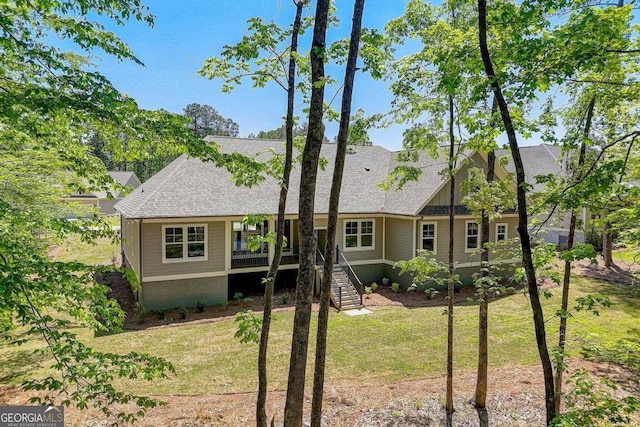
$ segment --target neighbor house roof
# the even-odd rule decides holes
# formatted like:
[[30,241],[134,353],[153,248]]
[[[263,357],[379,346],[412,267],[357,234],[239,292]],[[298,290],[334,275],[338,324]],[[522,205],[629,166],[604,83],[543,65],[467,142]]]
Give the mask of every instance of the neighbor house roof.
[[[525,173],[525,181],[533,186],[533,192],[541,191],[545,189],[545,183],[538,184],[535,177],[542,175],[558,175],[562,173],[561,152],[560,148],[556,146],[547,144],[541,144],[533,146],[523,146],[519,148]],[[498,158],[508,156],[509,160],[505,167],[508,172],[515,173],[515,166],[511,157],[511,151],[506,149],[496,150],[496,155]]]
[[[140,218],[229,216],[276,213],[280,188],[278,180],[270,177],[251,188],[236,186],[231,179],[231,175],[226,169],[217,167],[212,163],[182,155],[116,205],[116,210],[127,218]],[[389,213],[405,215],[416,215],[424,205],[442,187],[443,179],[439,172],[446,167],[446,159],[433,159],[426,155],[420,156],[419,162],[411,165],[421,168],[422,173],[418,182],[408,182],[401,192],[392,190],[385,192],[378,186],[396,166],[395,153],[379,146],[352,146],[346,158],[339,208],[340,213]],[[271,152],[284,153],[283,141],[218,137],[211,137],[224,153],[236,152],[262,160],[267,159]],[[327,213],[337,144],[324,143],[320,155],[327,160],[326,169],[318,171],[315,205],[315,213]],[[298,210],[300,165],[296,165],[291,174],[286,210],[287,214],[296,214]]]
[[[128,171],[107,171],[106,173],[116,182],[124,187],[129,186],[136,188],[142,184],[134,172]],[[70,197],[75,197],[79,196],[92,198],[103,199],[107,199],[108,197],[107,191],[89,191],[83,194],[73,195]],[[116,198],[124,196],[120,191],[115,191],[111,193]]]

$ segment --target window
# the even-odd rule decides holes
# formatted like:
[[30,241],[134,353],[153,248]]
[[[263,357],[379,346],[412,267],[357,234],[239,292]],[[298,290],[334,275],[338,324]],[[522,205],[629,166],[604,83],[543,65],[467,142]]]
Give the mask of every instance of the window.
[[431,252],[436,253],[437,244],[436,243],[436,235],[437,225],[434,221],[429,223],[422,223],[422,249],[427,250]]
[[245,224],[239,221],[234,221],[232,224],[232,250],[235,252],[246,252],[248,251],[253,252],[266,253],[268,250],[268,244],[264,241],[257,250],[251,251],[250,248],[250,241],[261,236],[265,236],[268,231],[268,221],[265,221],[261,224]]
[[173,262],[186,261],[207,260],[207,252],[206,234],[207,226],[204,224],[196,224],[194,225],[179,225],[163,226],[163,262]]
[[344,226],[344,249],[374,249],[374,220],[357,220],[355,221],[345,221]]
[[504,241],[507,240],[508,234],[508,228],[507,224],[502,223],[498,223],[497,225],[496,223],[496,242]]
[[466,221],[466,228],[465,251],[473,251],[478,249],[479,245],[479,227],[477,222],[471,221]]

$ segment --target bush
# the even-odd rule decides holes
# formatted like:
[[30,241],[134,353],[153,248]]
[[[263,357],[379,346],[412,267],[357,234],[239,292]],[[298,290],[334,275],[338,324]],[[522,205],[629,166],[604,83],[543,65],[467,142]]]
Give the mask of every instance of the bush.
[[424,292],[428,300],[432,300],[439,292],[435,289],[433,288],[429,288],[424,290]]
[[632,395],[621,399],[616,398],[611,392],[616,390],[615,384],[605,379],[601,380],[601,384],[594,383],[586,370],[580,370],[569,379],[566,383],[573,383],[574,387],[565,396],[566,411],[555,418],[552,422],[552,426],[558,427],[589,426],[597,427],[603,425],[631,425],[631,414],[640,410],[640,400]]
[[400,288],[400,284],[396,282],[393,282],[391,286],[393,291],[396,292],[398,292]]
[[370,286],[373,292],[374,292],[378,289],[379,285],[376,282],[372,282]]
[[389,283],[389,278],[385,277],[381,280],[383,286],[387,286]]
[[364,290],[365,294],[370,295],[372,292],[372,287],[368,286],[365,286]]
[[233,299],[238,300],[244,299],[243,298],[244,296],[242,292],[235,292],[233,298]]
[[179,319],[184,320],[182,319],[186,319],[187,311],[185,307],[179,307],[178,310]]
[[282,294],[282,304],[288,304],[289,298],[290,298],[290,294],[288,292],[284,292],[286,293]]
[[603,247],[603,236],[602,231],[596,229],[592,227],[586,234],[586,240],[585,238],[587,244],[591,244],[596,252],[602,253]]
[[197,312],[201,313],[204,312],[205,306],[204,302],[200,301],[199,300],[196,304],[196,306]]

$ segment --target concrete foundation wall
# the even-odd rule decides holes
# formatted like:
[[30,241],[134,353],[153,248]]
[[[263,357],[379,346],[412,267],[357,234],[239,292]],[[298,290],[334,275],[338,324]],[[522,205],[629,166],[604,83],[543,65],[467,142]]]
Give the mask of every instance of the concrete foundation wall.
[[206,278],[165,281],[143,283],[142,300],[144,307],[149,310],[156,310],[173,308],[178,307],[194,307],[199,300],[208,305],[221,304],[227,302],[227,276]]

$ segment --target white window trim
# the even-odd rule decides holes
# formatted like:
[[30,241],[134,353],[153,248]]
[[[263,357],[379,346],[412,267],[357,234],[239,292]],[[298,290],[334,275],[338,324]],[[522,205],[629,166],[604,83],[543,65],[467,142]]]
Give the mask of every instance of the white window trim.
[[504,226],[505,230],[504,235],[505,236],[504,240],[508,240],[508,224],[506,223],[496,223],[495,234],[495,242],[497,243],[499,242],[498,237],[498,230],[500,226]]
[[438,232],[438,225],[437,221],[424,221],[420,223],[420,245],[419,249],[423,249],[423,244],[424,240],[423,233],[423,226],[427,224],[433,224],[434,226],[434,249],[432,252],[433,254],[437,254]]
[[[161,237],[162,241],[162,264],[173,263],[191,262],[208,261],[208,229],[207,224],[193,224],[170,224],[162,225],[162,233]],[[168,228],[182,228],[184,238],[182,243],[183,245],[183,258],[172,258],[170,259],[166,258],[166,245],[165,230]],[[187,235],[188,227],[204,227],[204,257],[195,257],[189,258],[187,245],[188,243],[188,239]]]
[[[480,248],[481,239],[481,235],[482,229],[481,231],[480,224],[475,220],[468,220],[466,221],[465,222],[465,252],[468,253],[475,252],[479,250]],[[476,224],[478,228],[477,241],[477,246],[474,248],[469,248],[468,245],[468,239],[470,236],[468,233],[468,226],[472,223]]]
[[[362,219],[344,219],[343,224],[343,232],[342,251],[356,251],[375,250],[376,229],[375,218],[364,218]],[[347,235],[346,232],[346,226],[347,222],[358,222],[357,246],[353,247],[347,247],[346,242]],[[363,247],[362,245],[361,247],[362,225],[363,222],[372,222],[372,245]]]

